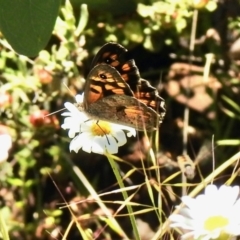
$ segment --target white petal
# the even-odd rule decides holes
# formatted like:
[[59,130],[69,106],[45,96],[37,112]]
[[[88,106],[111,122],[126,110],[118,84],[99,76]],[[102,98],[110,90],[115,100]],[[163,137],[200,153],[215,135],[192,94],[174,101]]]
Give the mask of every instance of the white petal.
[[69,112],[74,113],[78,113],[79,111],[75,105],[69,102],[65,102],[64,104],[65,108],[69,110]]
[[[239,193],[239,187],[237,186],[232,187],[224,185],[222,185],[219,189],[219,200],[223,200],[224,204],[228,206],[229,206],[233,205],[236,201]],[[228,196],[227,198],[225,197]]]
[[211,238],[212,237],[208,235],[204,236],[203,236],[200,238],[201,234],[199,234],[198,233],[197,238],[194,239],[199,239],[199,238],[202,240],[210,240]]
[[82,134],[78,135],[73,139],[71,141],[69,148],[70,148],[70,152],[73,151],[77,153],[82,146],[82,140],[81,142],[82,135],[80,135]]
[[103,144],[103,141],[101,136],[96,136],[93,141],[92,144],[92,152],[99,154],[104,154],[105,152],[105,144]]
[[69,111],[69,115],[67,114],[65,113],[67,112],[62,113],[63,116],[66,116],[75,117],[77,122],[81,121],[82,122],[87,120],[88,118],[88,116],[83,112],[79,111],[79,109],[73,104],[69,102],[65,102],[64,105],[67,109]]
[[213,239],[217,239],[220,235],[221,231],[220,233],[220,229],[214,231],[212,231],[210,235],[211,238]]
[[76,102],[78,103],[82,103],[84,98],[84,93],[82,94],[77,94],[75,97]]
[[205,192],[205,196],[207,196],[211,198],[217,195],[215,194],[218,194],[218,190],[216,185],[208,185],[207,187],[206,185]]
[[188,229],[190,230],[193,228],[189,226],[188,223],[189,222],[188,219],[183,216],[182,216],[178,214],[174,214],[170,216],[169,219],[171,222],[170,227],[179,227],[184,229]]
[[106,147],[106,151],[111,154],[115,154],[118,153],[118,145],[116,141],[111,135],[107,135],[108,139],[109,142],[107,142]]
[[240,235],[240,224],[239,223],[237,224],[238,223],[233,223],[232,225],[226,228],[226,232],[231,235],[236,236]]
[[115,130],[119,129],[128,131],[127,136],[130,137],[134,136],[135,138],[136,134],[136,130],[134,128],[123,125],[115,124],[112,123],[113,129]]
[[60,115],[65,116],[70,116],[72,114],[69,112],[64,112]]
[[127,139],[125,133],[121,130],[116,131],[112,132],[113,137],[117,140],[118,144],[118,146],[122,146],[126,144],[127,143]]
[[240,197],[235,203],[234,208],[234,212],[240,213]]
[[188,196],[184,196],[181,198],[183,203],[188,207],[191,209],[191,208],[195,208],[197,204],[196,199],[194,199]]
[[[89,134],[89,138],[87,139],[85,139],[84,137],[83,142],[82,150],[88,153],[91,153],[92,149],[93,138],[92,135]],[[85,135],[87,135],[86,132]]]
[[91,132],[92,125],[95,124],[96,121],[94,120],[88,120],[90,121],[83,122],[81,125],[81,132]]
[[89,144],[90,146],[91,142],[91,135],[90,137],[89,133],[82,133],[78,135],[71,141],[70,146],[70,151],[75,151],[76,153],[80,150],[79,149],[83,148],[84,145]]

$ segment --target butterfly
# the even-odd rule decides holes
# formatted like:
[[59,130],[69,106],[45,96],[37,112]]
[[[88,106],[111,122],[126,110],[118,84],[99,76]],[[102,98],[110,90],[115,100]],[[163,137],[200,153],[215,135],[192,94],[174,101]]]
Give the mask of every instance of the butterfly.
[[94,58],[91,65],[91,69],[98,64],[105,63],[110,65],[116,69],[124,80],[130,87],[133,92],[135,97],[139,100],[144,103],[148,106],[157,111],[160,116],[160,121],[162,121],[164,117],[166,112],[165,103],[164,99],[160,97],[157,90],[146,80],[140,77],[140,74],[135,62],[128,54],[128,50],[119,44],[114,42],[109,42],[102,46]]
[[[77,106],[83,111],[92,119],[104,120],[132,127],[140,131],[146,130],[151,131],[156,129],[163,118],[165,113],[164,101],[158,94],[155,88],[150,85],[146,80],[140,78],[140,75],[133,59],[128,60],[125,55],[126,49],[117,43],[106,43],[99,51],[93,60],[91,67],[92,69],[87,77],[84,93],[84,97],[82,106]],[[160,109],[160,115],[154,109]]]

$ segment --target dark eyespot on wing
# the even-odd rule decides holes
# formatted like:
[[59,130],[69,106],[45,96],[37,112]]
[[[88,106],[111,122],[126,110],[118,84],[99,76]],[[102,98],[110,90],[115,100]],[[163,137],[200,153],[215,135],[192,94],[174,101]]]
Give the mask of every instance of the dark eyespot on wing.
[[116,111],[119,112],[124,111],[122,110],[126,109],[126,107],[121,105],[122,106],[116,106]]
[[99,74],[99,76],[100,78],[105,80],[106,78],[107,80],[107,76],[104,74]]

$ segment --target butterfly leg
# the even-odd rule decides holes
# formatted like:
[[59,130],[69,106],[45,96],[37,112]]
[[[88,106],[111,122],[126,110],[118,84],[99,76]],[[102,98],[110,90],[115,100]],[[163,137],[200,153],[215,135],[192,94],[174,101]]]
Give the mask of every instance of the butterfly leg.
[[[104,134],[106,137],[108,144],[110,144],[110,142],[105,131],[104,131],[98,123],[99,123],[99,119],[98,121],[97,119],[96,124]],[[87,122],[93,119],[89,119],[83,122]],[[80,127],[80,133],[81,131],[81,125]]]
[[104,132],[104,131],[99,124],[98,125],[99,120],[97,120],[96,125],[99,127],[106,137],[108,144],[110,144],[110,142],[107,136],[106,132]]
[[[92,119],[89,119],[85,121],[83,122],[85,123],[91,120]],[[79,132],[82,133],[81,129],[81,125],[80,124],[80,128]]]

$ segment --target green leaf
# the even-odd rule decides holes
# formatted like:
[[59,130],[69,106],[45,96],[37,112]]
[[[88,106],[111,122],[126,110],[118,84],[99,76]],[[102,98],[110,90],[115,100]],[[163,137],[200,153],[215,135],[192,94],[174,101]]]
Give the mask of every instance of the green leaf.
[[31,0],[14,0],[8,1],[4,0],[0,0],[0,28],[3,34],[7,40],[14,50],[20,54],[28,56],[36,56],[40,50],[42,50],[46,45],[50,37],[57,17],[60,4],[61,0]]
[[220,146],[225,146],[223,145],[228,146],[239,146],[240,144],[240,140],[238,139],[223,139],[225,140],[221,140],[217,141],[217,144]]
[[9,178],[8,181],[11,185],[19,187],[22,187],[24,184],[23,180],[16,178]]
[[80,18],[77,28],[76,32],[76,36],[80,36],[80,35],[86,26],[88,22],[89,15],[87,6],[86,4],[82,4],[81,7],[81,11]]
[[240,108],[239,104],[234,101],[230,98],[226,97],[228,96],[223,95],[222,98],[223,100],[227,103],[234,109],[239,113],[240,113]]

